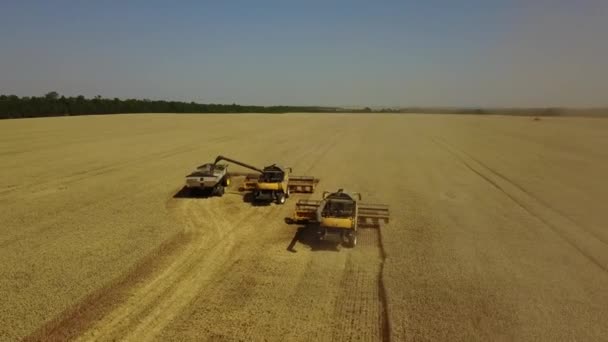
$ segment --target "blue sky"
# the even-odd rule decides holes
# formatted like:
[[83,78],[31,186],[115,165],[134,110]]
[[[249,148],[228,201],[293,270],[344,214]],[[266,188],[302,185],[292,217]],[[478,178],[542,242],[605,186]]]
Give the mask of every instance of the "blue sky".
[[598,0],[564,1],[505,1],[259,1],[90,1],[0,1],[0,94],[40,95],[52,90],[68,95],[163,99],[220,103],[316,105],[393,106],[608,106],[608,1]]

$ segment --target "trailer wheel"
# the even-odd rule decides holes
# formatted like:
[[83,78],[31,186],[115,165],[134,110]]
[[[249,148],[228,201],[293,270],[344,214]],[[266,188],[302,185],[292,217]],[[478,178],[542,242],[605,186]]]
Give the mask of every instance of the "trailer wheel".
[[220,197],[224,194],[225,190],[223,186],[219,184],[214,188],[214,194]]

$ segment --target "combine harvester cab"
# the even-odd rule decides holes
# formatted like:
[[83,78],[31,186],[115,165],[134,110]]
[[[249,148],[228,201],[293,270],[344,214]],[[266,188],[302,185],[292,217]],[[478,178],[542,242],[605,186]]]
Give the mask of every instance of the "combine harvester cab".
[[380,222],[389,223],[390,214],[388,205],[380,204],[360,203],[361,195],[358,193],[347,193],[341,189],[336,192],[323,192],[323,200],[299,200],[296,204],[292,222],[304,222],[315,226],[320,240],[326,239],[327,234],[335,234],[339,235],[348,247],[355,247],[357,242],[357,231],[359,227],[372,228],[380,228]]
[[252,192],[254,201],[259,202],[269,202],[276,201],[277,204],[284,204],[287,198],[293,193],[299,192],[312,193],[320,180],[313,177],[305,176],[291,176],[292,169],[283,167],[275,164],[260,169],[233,159],[222,156],[216,157],[216,163],[221,160],[225,160],[258,172],[256,174],[247,174],[242,188],[243,190]]

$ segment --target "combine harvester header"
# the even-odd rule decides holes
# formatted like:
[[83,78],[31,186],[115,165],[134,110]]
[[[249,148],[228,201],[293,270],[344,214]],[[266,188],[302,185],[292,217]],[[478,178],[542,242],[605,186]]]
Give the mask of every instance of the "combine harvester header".
[[356,246],[357,240],[357,231],[359,227],[372,228],[379,228],[381,222],[388,224],[390,215],[388,205],[381,204],[361,203],[361,195],[358,193],[348,193],[343,191],[343,189],[339,189],[336,193],[324,192],[321,200],[299,200],[296,204],[292,222],[298,222],[313,223],[317,228],[319,239],[323,240],[329,234],[339,234],[348,247],[352,247]]

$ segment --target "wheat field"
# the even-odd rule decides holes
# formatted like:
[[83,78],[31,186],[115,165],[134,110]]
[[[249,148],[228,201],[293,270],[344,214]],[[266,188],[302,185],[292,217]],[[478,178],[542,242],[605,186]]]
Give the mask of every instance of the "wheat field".
[[[121,115],[4,120],[0,124],[0,340],[337,340],[356,341],[447,340],[605,340],[608,336],[608,209],[608,119],[544,118],[493,116],[344,114],[224,115],[127,114]],[[206,198],[179,196],[186,174],[195,166],[213,160],[219,153],[259,166],[280,163],[293,168],[293,173],[321,178],[316,194],[292,196],[285,205],[252,206],[238,189],[238,176],[223,197]],[[286,222],[297,198],[319,198],[321,192],[342,188],[362,193],[364,201],[390,204],[392,221],[378,229],[361,229],[358,247],[349,250],[333,240],[320,243]],[[233,164],[229,170],[244,171]]]

